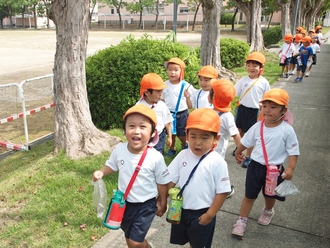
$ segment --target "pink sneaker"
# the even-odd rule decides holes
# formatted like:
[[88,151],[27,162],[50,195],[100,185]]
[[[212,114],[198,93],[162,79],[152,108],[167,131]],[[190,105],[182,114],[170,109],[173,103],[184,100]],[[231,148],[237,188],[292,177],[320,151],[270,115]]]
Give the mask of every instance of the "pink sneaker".
[[258,223],[262,225],[269,225],[273,217],[275,212],[274,209],[270,210],[263,209],[262,212],[262,213],[258,220]]
[[246,226],[247,224],[240,220],[238,220],[234,226],[234,228],[232,232],[232,234],[239,236],[243,237],[241,236],[243,236],[246,229]]

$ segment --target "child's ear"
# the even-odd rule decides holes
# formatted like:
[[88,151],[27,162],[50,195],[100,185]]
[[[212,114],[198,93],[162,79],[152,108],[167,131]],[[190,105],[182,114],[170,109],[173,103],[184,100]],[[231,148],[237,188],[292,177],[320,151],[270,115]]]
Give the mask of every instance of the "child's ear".
[[219,134],[215,137],[214,141],[213,145],[214,143],[214,145],[218,143],[220,139],[221,135]]
[[281,113],[284,114],[289,110],[287,109],[289,108],[285,107],[283,108]]
[[151,136],[151,138],[154,138],[156,134],[157,130],[155,128],[155,130]]
[[144,92],[145,97],[146,96],[149,96],[150,92],[146,89]]

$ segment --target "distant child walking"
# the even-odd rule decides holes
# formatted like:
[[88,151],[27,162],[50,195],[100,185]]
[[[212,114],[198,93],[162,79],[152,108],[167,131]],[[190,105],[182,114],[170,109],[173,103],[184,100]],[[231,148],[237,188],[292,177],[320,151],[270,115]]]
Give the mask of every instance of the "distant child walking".
[[[145,238],[155,215],[162,216],[166,211],[168,183],[171,181],[170,176],[162,155],[151,147],[158,141],[158,135],[156,130],[157,122],[156,114],[154,110],[142,104],[138,104],[127,110],[123,118],[123,129],[128,142],[119,144],[114,150],[103,168],[93,173],[93,181],[99,180],[104,176],[110,175],[119,170],[118,183],[118,190],[124,193],[136,168],[138,163],[143,155],[145,155],[141,168],[127,197],[126,208],[120,228],[124,231],[127,245],[129,248],[136,247],[141,247],[146,248],[153,247]],[[158,200],[156,205],[156,198],[159,194]]]
[[188,112],[188,108],[184,94],[184,90],[188,90],[190,95],[196,90],[189,83],[183,80],[184,76],[184,72],[185,64],[180,58],[172,58],[164,64],[169,78],[165,83],[168,87],[163,90],[163,94],[162,98],[168,107],[171,112],[174,119],[173,123],[172,132],[172,140],[170,148],[168,151],[167,156],[172,156],[176,154],[175,143],[175,139],[177,135],[180,140],[182,149],[187,149],[188,145],[186,142],[186,133],[185,129],[189,113]]
[[[259,224],[264,225],[270,224],[275,212],[273,208],[276,200],[284,201],[286,197],[281,197],[270,193],[268,188],[266,188],[266,182],[267,168],[272,165],[276,165],[278,170],[277,185],[285,180],[291,180],[293,176],[293,172],[296,166],[297,160],[299,154],[299,144],[294,130],[291,125],[293,122],[292,114],[288,111],[289,96],[286,91],[282,89],[275,88],[265,93],[261,101],[262,105],[261,110],[262,121],[257,122],[246,134],[241,140],[241,144],[236,151],[236,159],[238,163],[244,162],[244,157],[239,154],[248,147],[255,146],[252,155],[252,160],[246,174],[245,195],[241,207],[239,219],[235,225],[232,234],[239,236],[243,236],[247,226],[248,216],[256,199],[261,189],[264,196],[265,202],[265,206],[258,221]],[[289,162],[287,170],[283,168],[283,163],[289,155]]]
[[217,113],[210,109],[203,108],[192,111],[188,118],[187,125],[187,139],[189,143],[189,148],[180,152],[171,163],[168,168],[172,178],[169,187],[172,188],[177,184],[181,190],[183,201],[181,220],[180,224],[171,224],[171,232],[170,243],[179,245],[183,245],[189,242],[191,248],[210,248],[212,244],[216,220],[216,215],[222,206],[230,190],[230,182],[228,173],[227,164],[224,160],[218,153],[213,151],[220,138],[218,133],[220,126],[220,119]]
[[205,66],[200,70],[198,74],[200,90],[196,90],[191,96],[188,90],[185,90],[184,94],[186,98],[187,105],[189,109],[196,108],[194,109],[204,108],[208,108],[212,109],[213,108],[212,104],[209,103],[208,98],[209,92],[211,88],[211,82],[212,80],[216,80],[218,77],[218,73],[216,69],[212,66],[208,65],[209,66]]
[[[311,42],[311,38],[309,36],[305,36],[302,41],[303,45],[298,52],[297,52],[293,55],[299,55],[297,61],[298,59],[297,70],[297,77],[295,80],[295,82],[302,82],[303,80],[304,72],[305,74],[308,63],[312,64],[312,60],[313,50],[311,46],[310,47]],[[301,70],[301,75],[300,73]]]
[[[294,52],[293,55],[292,55],[289,67],[289,75],[294,75],[294,73],[295,67],[297,63],[297,59],[298,55],[294,56]],[[301,46],[302,46],[302,35],[300,34],[296,34],[294,41],[294,45],[295,51],[299,51]]]
[[[286,42],[282,45],[282,46],[279,52],[278,51],[278,56],[281,54],[280,64],[278,65],[282,66],[282,72],[280,76],[288,78],[289,76],[289,66],[293,52],[295,52],[295,46],[292,44],[293,38],[292,34],[287,34],[283,40]],[[286,71],[285,75],[284,76],[284,71]]]
[[[236,97],[240,96],[239,105],[236,116],[236,125],[240,133],[240,135],[242,138],[249,129],[252,126],[257,122],[259,110],[259,103],[264,93],[270,90],[269,82],[265,78],[261,76],[263,72],[266,60],[263,54],[259,52],[252,52],[248,57],[246,61],[247,71],[250,75],[244,77],[237,82],[235,86],[236,92]],[[247,150],[246,159],[242,164],[243,168],[247,168],[251,160],[250,156],[253,149],[253,147],[251,147]],[[234,156],[235,152],[234,150],[233,154]]]
[[311,46],[313,50],[312,60],[313,60],[312,64],[308,67],[307,67],[306,71],[306,75],[304,76],[309,77],[310,73],[311,70],[313,65],[316,65],[317,60],[317,56],[316,54],[320,52],[320,45],[317,43],[319,43],[318,38],[318,36],[315,32],[313,35],[312,33],[311,39],[312,37],[311,42],[312,40]]
[[163,81],[161,77],[154,73],[149,73],[144,75],[140,83],[141,87],[140,93],[141,99],[135,104],[143,104],[148,107],[153,108],[156,113],[157,119],[157,124],[156,129],[158,133],[159,137],[159,142],[153,147],[164,155],[164,149],[166,138],[166,133],[168,134],[167,147],[170,147],[172,142],[171,126],[172,124],[173,118],[167,106],[161,99],[163,92],[164,88],[168,87]]

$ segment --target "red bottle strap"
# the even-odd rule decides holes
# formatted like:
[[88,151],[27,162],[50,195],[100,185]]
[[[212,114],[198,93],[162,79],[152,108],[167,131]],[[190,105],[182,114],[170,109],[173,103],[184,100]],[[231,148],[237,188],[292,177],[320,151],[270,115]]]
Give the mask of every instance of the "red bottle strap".
[[268,159],[265,145],[264,141],[263,132],[263,128],[265,120],[263,120],[261,124],[260,133],[262,145],[263,152],[265,161],[267,168],[267,176],[268,174],[268,170],[269,166],[268,163]]
[[147,152],[150,147],[148,145],[147,147],[144,151],[138,163],[137,167],[136,167],[131,179],[129,183],[125,192],[123,200],[124,198],[124,201],[127,197],[130,191],[137,176],[137,175],[139,172],[141,168],[143,162],[147,154]]

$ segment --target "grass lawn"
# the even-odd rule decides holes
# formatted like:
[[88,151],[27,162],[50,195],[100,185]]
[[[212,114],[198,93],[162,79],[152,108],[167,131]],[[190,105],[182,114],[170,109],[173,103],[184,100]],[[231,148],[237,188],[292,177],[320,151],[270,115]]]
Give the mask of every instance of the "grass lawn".
[[[90,183],[93,171],[102,167],[110,156],[110,152],[104,152],[97,156],[92,156],[77,160],[69,160],[62,151],[57,157],[53,155],[54,143],[51,141],[36,147],[28,152],[18,152],[4,160],[0,161],[0,247],[90,247],[108,232],[107,228],[103,227],[101,219],[97,219],[92,200],[93,187]],[[272,84],[278,79],[281,69],[278,65],[278,59],[275,54],[265,51],[266,61],[265,71],[263,75]],[[118,173],[104,178],[107,188],[109,200],[113,189],[117,188],[117,181]],[[119,136],[125,141],[121,128],[108,131],[112,135]],[[237,68],[233,71],[243,76],[247,75],[245,67]],[[177,140],[176,147],[177,151],[181,151],[181,143]],[[166,165],[170,163],[173,158],[165,158]]]

